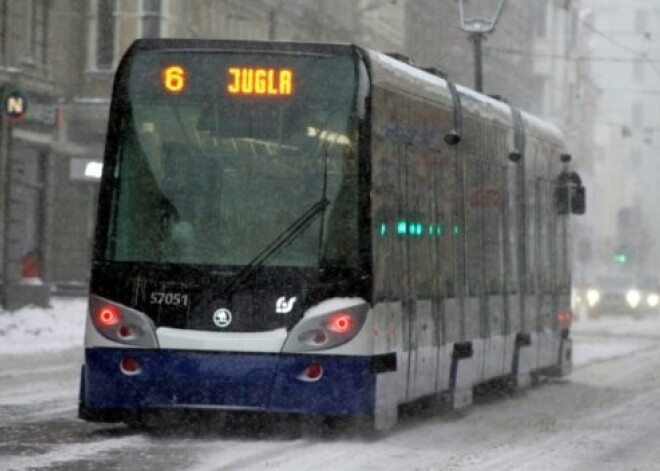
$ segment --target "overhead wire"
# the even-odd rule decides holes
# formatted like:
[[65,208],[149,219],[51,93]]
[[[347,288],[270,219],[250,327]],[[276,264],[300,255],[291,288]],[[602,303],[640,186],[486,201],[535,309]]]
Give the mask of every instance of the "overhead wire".
[[651,60],[644,52],[632,48],[616,40],[607,34],[597,29],[578,15],[575,11],[564,8],[556,2],[552,0],[547,0],[550,5],[556,9],[565,11],[573,17],[586,29],[609,42],[609,43],[614,45],[620,49],[632,54],[636,56],[636,61],[640,61],[648,64],[655,73],[660,77],[660,68],[656,64],[657,60]]
[[[520,55],[529,55],[534,57],[552,59],[560,59],[568,61],[585,62],[600,62],[623,63],[634,63],[639,61],[641,59],[616,57],[612,58],[604,57],[589,57],[585,56],[573,57],[566,57],[566,55],[545,53],[534,53],[517,49],[494,46],[489,46],[487,50],[509,54]],[[646,62],[653,64],[660,64],[660,59],[650,59]]]
[[551,59],[558,59],[567,61],[584,62],[634,63],[641,62],[649,65],[658,76],[660,76],[660,59],[656,59],[649,57],[647,53],[632,48],[618,41],[607,34],[597,29],[582,18],[573,10],[569,10],[563,7],[552,0],[541,0],[546,2],[556,9],[564,11],[573,17],[586,29],[626,52],[634,55],[634,58],[609,57],[574,57],[558,54],[542,53],[503,47],[486,45],[484,49],[488,51],[498,52],[508,54],[514,54]]

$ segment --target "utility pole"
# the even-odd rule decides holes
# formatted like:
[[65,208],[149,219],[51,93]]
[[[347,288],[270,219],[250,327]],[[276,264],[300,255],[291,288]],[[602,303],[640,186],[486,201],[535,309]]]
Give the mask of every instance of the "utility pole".
[[482,43],[484,39],[484,33],[478,32],[471,32],[469,35],[469,40],[473,43],[474,65],[474,89],[480,92],[483,92],[483,81],[482,48]]
[[496,24],[500,17],[505,4],[507,0],[500,0],[494,13],[491,17],[470,17],[465,15],[464,4],[469,0],[459,0],[459,6],[461,29],[468,33],[469,40],[473,43],[474,65],[474,88],[479,92],[483,92],[483,76],[482,53],[482,42],[486,39],[486,35],[493,32]]
[[19,247],[20,241],[20,234],[17,230],[15,219],[19,213],[14,191],[16,172],[12,150],[12,131],[11,126],[15,121],[23,119],[27,111],[28,104],[26,96],[18,89],[9,84],[2,84],[0,88],[0,216],[2,220],[2,232],[0,236],[2,240],[2,288],[0,292],[0,302],[5,309],[11,310],[14,302],[10,300],[9,291],[15,287],[21,278],[21,263]]
[[[0,273],[0,306],[6,306],[6,292],[8,284],[8,274],[9,270],[8,263],[7,239],[9,235],[8,227],[9,219],[7,216],[9,205],[10,192],[9,169],[8,163],[9,159],[8,143],[9,133],[8,123],[3,111],[0,109],[0,214],[0,258],[1,256]],[[4,100],[4,90],[0,84],[0,99]]]

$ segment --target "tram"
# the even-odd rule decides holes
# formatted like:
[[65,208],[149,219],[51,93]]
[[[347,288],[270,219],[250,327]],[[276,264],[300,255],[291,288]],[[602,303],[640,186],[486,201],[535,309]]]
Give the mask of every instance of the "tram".
[[572,177],[565,141],[552,125],[497,100],[456,85],[439,75],[385,54],[346,44],[180,39],[145,39],[136,41],[122,59],[115,78],[99,196],[78,416],[88,421],[132,421],[152,411],[175,410],[243,411],[325,418],[366,418],[379,430],[396,425],[400,406],[436,396],[458,407],[471,403],[473,388],[496,380],[523,387],[539,374],[566,375],[571,370],[570,305],[570,215],[584,213],[584,187]]

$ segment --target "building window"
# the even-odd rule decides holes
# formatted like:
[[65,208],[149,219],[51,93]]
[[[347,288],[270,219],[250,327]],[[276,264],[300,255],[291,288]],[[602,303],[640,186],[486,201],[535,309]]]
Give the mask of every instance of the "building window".
[[116,20],[115,16],[116,0],[98,0],[96,20],[96,68],[100,70],[105,70],[112,69],[114,65],[115,47],[115,24]]
[[7,19],[8,17],[8,0],[0,0],[0,65],[7,65],[8,61],[7,57],[9,32],[8,28],[9,24]]
[[142,32],[141,36],[144,38],[156,38],[160,37],[161,16],[161,0],[143,0],[142,5]]
[[29,62],[40,65],[45,65],[47,56],[48,16],[48,6],[46,0],[29,0],[25,3],[26,11],[26,30],[23,36],[25,41],[25,59]]

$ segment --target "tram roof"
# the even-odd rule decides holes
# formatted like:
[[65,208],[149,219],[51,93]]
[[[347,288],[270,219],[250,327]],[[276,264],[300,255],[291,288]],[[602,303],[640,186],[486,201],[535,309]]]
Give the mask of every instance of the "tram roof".
[[[403,93],[410,94],[449,107],[453,107],[451,93],[445,78],[380,52],[366,49],[361,49],[368,58],[371,70],[371,80],[373,84],[396,89]],[[461,85],[456,84],[456,88],[459,93],[463,110],[488,120],[500,123],[509,127],[513,126],[512,108],[509,104]],[[536,116],[520,110],[525,124],[525,132],[544,140],[554,142],[560,145],[565,143],[561,132],[555,125]]]

